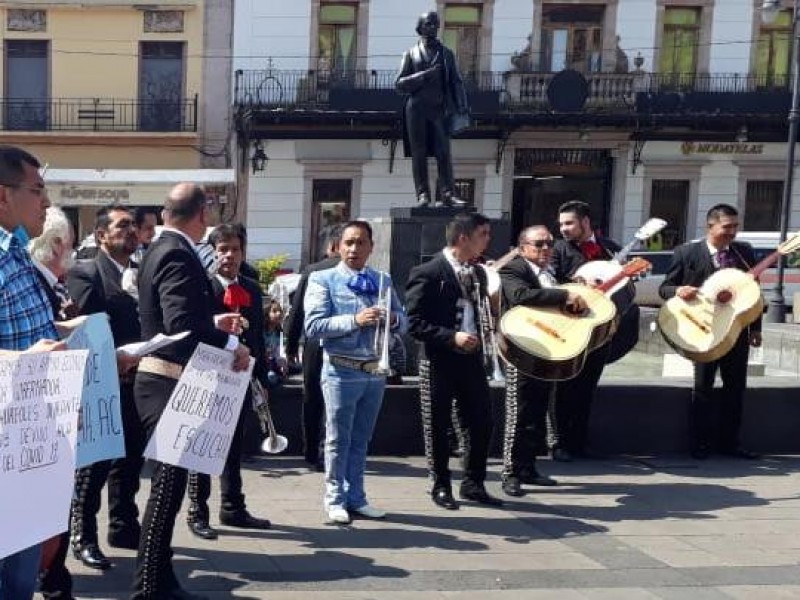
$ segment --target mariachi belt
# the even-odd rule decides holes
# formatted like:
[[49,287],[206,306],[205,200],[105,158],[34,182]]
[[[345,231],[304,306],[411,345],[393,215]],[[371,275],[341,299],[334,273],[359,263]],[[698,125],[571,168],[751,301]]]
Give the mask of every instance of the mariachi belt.
[[351,369],[371,374],[377,374],[379,365],[378,359],[367,359],[363,360],[339,355],[329,355],[329,360],[332,365]]

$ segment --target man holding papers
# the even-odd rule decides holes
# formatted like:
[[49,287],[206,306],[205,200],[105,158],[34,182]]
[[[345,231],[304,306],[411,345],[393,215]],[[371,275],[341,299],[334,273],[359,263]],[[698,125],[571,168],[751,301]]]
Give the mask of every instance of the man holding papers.
[[[143,436],[133,398],[133,371],[120,374],[120,405],[127,456],[111,461],[104,461],[76,470],[75,493],[72,506],[70,532],[73,554],[88,567],[102,570],[112,566],[99,548],[96,517],[100,507],[102,488],[108,479],[109,524],[108,541],[110,546],[132,549],[138,548],[140,529],[135,496],[139,488],[139,476],[142,465]],[[112,204],[97,211],[94,233],[100,249],[93,260],[83,261],[70,270],[67,279],[67,287],[81,314],[107,313],[115,347],[141,340],[137,300],[122,288],[123,273],[138,267],[130,260],[138,245],[133,215],[127,207]]]
[[[232,369],[239,371],[249,368],[250,352],[237,337],[217,328],[214,323],[231,331],[239,329],[241,316],[235,315],[213,315],[213,290],[194,248],[205,234],[207,206],[205,192],[196,185],[184,183],[174,187],[166,200],[163,213],[165,224],[162,234],[150,247],[139,268],[140,318],[143,338],[148,339],[160,333],[169,335],[186,331],[191,333],[182,340],[158,350],[141,360],[134,384],[136,407],[147,439],[152,435],[185,365],[200,342],[232,351]],[[151,491],[143,517],[132,600],[180,599],[187,600],[202,598],[181,589],[172,567],[170,546],[174,525],[186,487],[187,470],[156,461],[151,481]]]

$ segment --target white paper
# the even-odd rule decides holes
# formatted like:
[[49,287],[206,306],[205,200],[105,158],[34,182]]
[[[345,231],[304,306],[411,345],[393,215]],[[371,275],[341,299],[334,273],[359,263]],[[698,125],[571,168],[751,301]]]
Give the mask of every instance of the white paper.
[[160,333],[155,335],[152,339],[142,342],[136,342],[120,346],[117,350],[129,355],[134,356],[141,357],[151,353],[161,348],[181,340],[188,336],[190,332],[185,331],[180,333],[169,336]]
[[216,348],[200,343],[182,373],[144,453],[145,457],[201,473],[217,476],[221,474],[225,463],[255,362],[251,356],[248,370],[235,372],[231,369],[233,354],[229,351]]
[[17,357],[0,357],[0,491],[0,559],[50,538],[66,530],[74,487],[78,422],[88,353],[87,349],[55,352],[23,354]]

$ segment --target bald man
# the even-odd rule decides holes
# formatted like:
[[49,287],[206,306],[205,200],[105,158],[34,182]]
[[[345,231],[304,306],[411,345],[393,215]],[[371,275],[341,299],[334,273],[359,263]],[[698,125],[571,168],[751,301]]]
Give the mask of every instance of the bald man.
[[[195,244],[201,240],[206,230],[206,198],[202,188],[185,182],[174,187],[164,205],[164,229],[158,240],[151,245],[139,268],[139,303],[142,339],[149,339],[159,333],[170,335],[184,331],[190,332],[189,336],[142,359],[137,372],[134,389],[136,406],[147,440],[151,436],[184,367],[200,342],[231,351],[233,370],[245,370],[249,362],[249,351],[232,332],[239,328],[238,315],[230,314],[213,316],[214,296],[210,281],[195,251]],[[187,484],[187,470],[156,461],[151,481],[151,491],[144,514],[131,600],[198,600],[204,597],[187,592],[180,587],[172,567],[170,546],[174,525]]]

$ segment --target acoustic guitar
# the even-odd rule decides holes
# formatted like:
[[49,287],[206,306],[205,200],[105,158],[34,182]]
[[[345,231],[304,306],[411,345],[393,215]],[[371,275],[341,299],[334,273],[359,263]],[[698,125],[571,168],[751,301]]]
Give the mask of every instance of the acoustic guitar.
[[795,252],[800,248],[800,232],[779,246],[777,250],[766,257],[747,272],[732,268],[721,269],[713,274],[704,282],[695,298],[687,301],[676,296],[664,303],[658,314],[657,322],[664,339],[678,354],[697,362],[704,363],[718,360],[732,349],[743,329],[758,319],[764,311],[764,302],[758,280],[760,274],[778,260],[781,256]]
[[649,269],[652,265],[644,259],[637,258],[622,266],[617,274],[595,288],[580,284],[568,284],[556,287],[579,294],[586,302],[587,310],[579,314],[574,314],[557,307],[546,307],[516,306],[507,311],[500,320],[500,334],[498,338],[498,348],[502,358],[523,373],[534,378],[550,381],[568,380],[579,374],[583,367],[588,353],[606,343],[615,331],[617,310],[608,294],[622,279],[634,276]]

